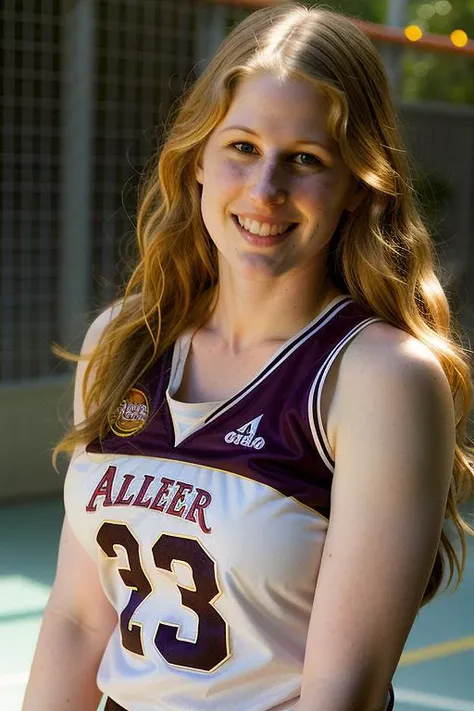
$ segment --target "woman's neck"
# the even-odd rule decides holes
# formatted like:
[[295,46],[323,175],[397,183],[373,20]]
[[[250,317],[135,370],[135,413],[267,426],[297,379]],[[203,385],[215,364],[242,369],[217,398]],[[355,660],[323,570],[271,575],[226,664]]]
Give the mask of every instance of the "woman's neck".
[[223,342],[232,353],[238,353],[270,342],[283,342],[289,339],[321,312],[329,302],[341,293],[325,275],[319,282],[311,280],[311,284],[299,274],[276,280],[261,281],[232,278],[220,279],[215,308],[204,328],[213,331]]

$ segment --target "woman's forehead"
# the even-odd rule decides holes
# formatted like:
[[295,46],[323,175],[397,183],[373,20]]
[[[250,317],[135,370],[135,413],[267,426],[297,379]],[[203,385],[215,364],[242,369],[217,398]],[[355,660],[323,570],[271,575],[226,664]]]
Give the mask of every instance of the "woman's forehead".
[[327,96],[314,84],[307,80],[297,77],[289,76],[282,79],[275,75],[266,73],[243,79],[238,85],[227,113],[216,129],[217,132],[245,129],[264,137],[269,136],[289,142],[326,142],[328,146],[334,142],[327,130],[329,105]]

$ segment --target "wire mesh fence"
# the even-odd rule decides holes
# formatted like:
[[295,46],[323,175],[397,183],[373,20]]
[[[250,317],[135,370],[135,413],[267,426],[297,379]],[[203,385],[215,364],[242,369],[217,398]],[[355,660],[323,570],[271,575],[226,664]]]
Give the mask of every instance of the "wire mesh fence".
[[[192,81],[228,30],[250,12],[252,8],[193,0],[29,0],[4,0],[0,13],[3,78],[1,127],[3,161],[1,181],[2,231],[0,246],[0,384],[7,384],[59,374],[61,367],[51,352],[52,341],[76,347],[91,313],[112,300],[128,272],[132,254],[138,183],[146,162],[158,150],[162,128],[172,103],[177,100],[186,82]],[[474,225],[474,212],[470,206],[474,177],[472,149],[474,145],[473,112],[420,106],[415,110],[406,108],[407,135],[412,136],[412,148],[440,178],[450,181],[454,197],[446,208],[443,230],[452,237],[451,253],[460,255],[464,265],[468,236]]]
[[60,24],[59,1],[44,0],[40,3],[15,3],[6,1],[1,12],[1,39],[3,78],[0,128],[2,160],[1,188],[2,206],[1,215],[0,282],[1,336],[0,381],[36,377],[51,372],[53,361],[48,344],[58,336],[57,301],[59,257],[59,210],[60,128]]
[[89,313],[113,299],[126,274],[133,241],[138,182],[146,162],[156,152],[168,111],[215,41],[220,40],[229,25],[240,20],[249,10],[222,8],[191,0],[83,0],[25,2],[5,0],[0,11],[3,66],[2,137],[2,233],[0,247],[1,328],[0,333],[0,383],[18,382],[59,373],[61,368],[51,351],[52,341],[77,346]]

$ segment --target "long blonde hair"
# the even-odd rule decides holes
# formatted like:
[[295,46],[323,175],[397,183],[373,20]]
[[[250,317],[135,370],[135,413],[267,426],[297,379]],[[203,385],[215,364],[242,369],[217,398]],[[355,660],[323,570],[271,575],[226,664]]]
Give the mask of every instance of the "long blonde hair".
[[238,81],[259,71],[298,76],[317,83],[330,99],[329,128],[349,169],[366,191],[366,198],[358,210],[346,214],[333,235],[328,266],[334,283],[390,324],[402,329],[426,344],[439,359],[450,385],[457,411],[455,463],[445,516],[453,523],[462,547],[459,555],[444,531],[424,601],[429,600],[440,587],[447,561],[450,582],[455,570],[460,581],[466,557],[466,532],[474,533],[458,512],[458,504],[473,494],[474,486],[466,428],[472,394],[469,361],[452,326],[448,302],[435,272],[432,242],[415,206],[414,193],[383,66],[372,43],[348,18],[328,10],[289,4],[258,10],[238,25],[225,40],[200,78],[188,89],[177,108],[159,156],[142,187],[137,220],[139,262],[129,280],[117,315],[107,326],[87,365],[83,386],[86,420],[68,432],[54,452],[71,451],[75,445],[106,435],[117,408],[129,389],[186,328],[204,323],[215,305],[218,277],[216,252],[203,223],[200,207],[200,187],[196,179],[196,166],[206,140],[228,110]]

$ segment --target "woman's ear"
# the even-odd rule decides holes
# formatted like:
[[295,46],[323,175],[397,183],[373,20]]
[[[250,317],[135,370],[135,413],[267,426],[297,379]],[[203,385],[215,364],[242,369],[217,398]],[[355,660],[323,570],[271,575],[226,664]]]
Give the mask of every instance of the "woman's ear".
[[195,159],[194,166],[195,176],[197,181],[202,185],[204,180],[203,173],[203,168],[202,164],[203,160],[203,148],[202,145]]

